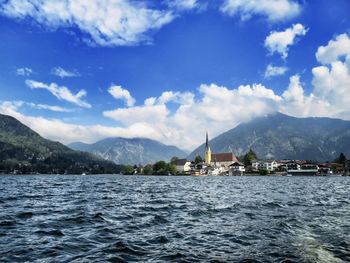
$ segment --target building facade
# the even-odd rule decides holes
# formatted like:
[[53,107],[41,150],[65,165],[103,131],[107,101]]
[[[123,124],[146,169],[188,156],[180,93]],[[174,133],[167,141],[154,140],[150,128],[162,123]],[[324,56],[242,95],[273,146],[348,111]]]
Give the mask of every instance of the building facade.
[[268,160],[264,161],[260,160],[257,160],[252,162],[252,169],[255,171],[263,170],[274,171],[277,169],[278,165],[279,164],[275,161],[277,160]]
[[178,159],[178,161],[177,159],[175,163],[176,169],[176,171],[182,173],[189,173],[191,170],[191,162],[186,160],[187,159]]

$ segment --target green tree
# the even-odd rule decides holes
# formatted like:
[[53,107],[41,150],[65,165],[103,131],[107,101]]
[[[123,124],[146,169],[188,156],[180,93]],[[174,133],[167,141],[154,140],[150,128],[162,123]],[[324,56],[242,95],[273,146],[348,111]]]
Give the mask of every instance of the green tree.
[[167,163],[164,161],[160,161],[156,162],[153,166],[153,174],[159,175],[163,175],[167,174]]
[[149,165],[146,165],[143,169],[143,174],[147,175],[151,175],[153,172],[152,166],[148,164]]
[[175,156],[171,158],[170,163],[172,164],[176,164],[176,163],[179,158],[176,156]]
[[334,162],[342,164],[346,164],[345,163],[347,159],[345,155],[341,152],[338,158],[335,159]]
[[203,160],[201,156],[200,155],[196,155],[195,160],[195,164],[197,164],[203,162]]
[[247,166],[251,165],[253,160],[257,160],[257,156],[255,152],[251,149],[250,148],[249,152],[244,155],[243,160],[245,166]]
[[129,165],[126,165],[124,168],[122,173],[125,175],[130,175],[134,173],[134,169],[133,166]]
[[262,175],[268,175],[269,173],[269,171],[265,169],[261,169],[260,171],[259,169],[259,174]]
[[168,174],[175,175],[177,171],[176,170],[176,166],[173,164],[169,163],[167,166],[167,170]]

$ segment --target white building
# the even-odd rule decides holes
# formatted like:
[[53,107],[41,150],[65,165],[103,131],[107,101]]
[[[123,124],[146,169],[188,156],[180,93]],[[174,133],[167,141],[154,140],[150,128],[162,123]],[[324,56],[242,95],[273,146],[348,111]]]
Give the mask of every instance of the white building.
[[256,171],[263,170],[273,171],[277,169],[278,165],[278,162],[277,164],[276,160],[257,160],[252,162],[252,169]]
[[244,164],[243,164],[239,162],[236,162],[232,163],[229,167],[229,175],[243,175],[244,171],[245,173],[245,168]]
[[212,152],[211,157],[211,166],[214,167],[224,167],[227,171],[231,164],[238,161],[236,157],[233,153],[219,153],[213,154]]
[[187,173],[187,172],[189,173],[191,169],[191,162],[186,160],[187,159],[180,159],[176,160],[175,164],[177,172],[183,173]]

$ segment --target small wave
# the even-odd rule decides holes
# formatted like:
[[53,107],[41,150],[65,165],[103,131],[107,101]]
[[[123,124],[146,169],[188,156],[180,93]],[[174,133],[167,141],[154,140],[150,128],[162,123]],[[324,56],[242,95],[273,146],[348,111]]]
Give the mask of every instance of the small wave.
[[51,230],[47,231],[43,230],[39,230],[34,233],[41,236],[52,236],[61,237],[65,236],[63,232],[59,230]]
[[207,210],[200,209],[197,209],[189,211],[189,214],[195,217],[203,216],[204,215],[208,215],[210,212]]
[[160,257],[160,260],[171,261],[173,261],[183,259],[185,258],[185,255],[179,252],[171,254],[168,255],[165,255]]
[[16,225],[16,221],[9,221],[5,220],[7,221],[0,221],[0,226],[4,227],[8,227],[15,226]]
[[277,202],[268,202],[263,204],[264,207],[273,208],[281,208],[285,206]]
[[166,236],[162,235],[161,235],[147,241],[147,243],[156,244],[164,244],[169,242],[169,240]]
[[17,214],[16,217],[23,220],[32,218],[33,217],[33,213],[31,212],[21,212]]
[[153,219],[153,223],[158,224],[164,224],[170,222],[163,216],[159,215],[155,215]]
[[121,253],[129,255],[141,256],[146,254],[146,251],[145,251],[140,247],[129,245],[126,243],[122,241],[117,241],[119,242],[113,243],[113,244],[108,246],[105,250],[109,252],[110,253]]

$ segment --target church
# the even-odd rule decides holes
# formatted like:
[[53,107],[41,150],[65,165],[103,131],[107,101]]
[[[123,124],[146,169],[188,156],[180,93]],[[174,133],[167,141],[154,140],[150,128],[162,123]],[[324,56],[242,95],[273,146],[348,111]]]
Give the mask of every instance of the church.
[[210,149],[208,137],[208,133],[206,133],[206,139],[204,157],[205,161],[205,165],[209,167],[218,167],[223,168],[228,171],[230,165],[238,161],[236,157],[232,152],[226,153],[217,153],[213,154]]

